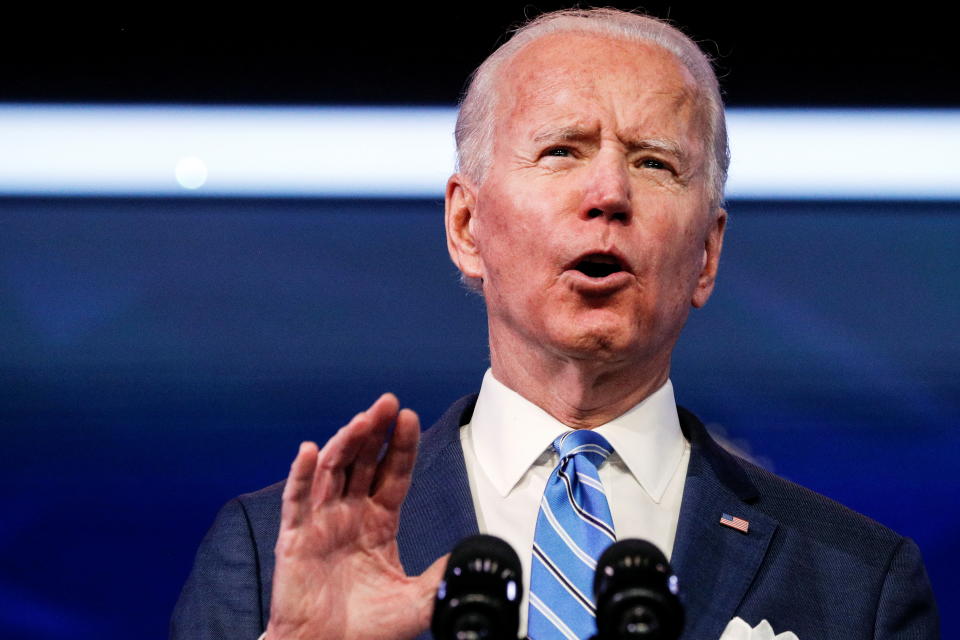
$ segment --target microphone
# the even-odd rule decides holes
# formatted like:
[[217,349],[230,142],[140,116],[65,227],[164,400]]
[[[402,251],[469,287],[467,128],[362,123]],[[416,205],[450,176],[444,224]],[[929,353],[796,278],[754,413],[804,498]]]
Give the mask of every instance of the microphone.
[[624,539],[613,544],[605,550],[598,561],[593,587],[596,605],[596,617],[598,629],[597,640],[676,640],[683,630],[684,612],[678,596],[677,580],[662,552],[653,543],[637,539]]
[[522,585],[522,571],[519,557],[509,544],[497,537],[486,535],[477,535],[461,540],[451,553],[444,577],[437,592],[431,625],[432,634],[436,640],[517,640],[519,627],[519,609]]

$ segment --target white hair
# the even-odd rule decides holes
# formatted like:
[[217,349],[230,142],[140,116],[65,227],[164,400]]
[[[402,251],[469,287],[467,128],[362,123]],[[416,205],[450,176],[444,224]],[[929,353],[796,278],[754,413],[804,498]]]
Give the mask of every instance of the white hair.
[[496,106],[499,95],[498,73],[520,50],[533,41],[556,32],[583,32],[600,34],[616,38],[655,44],[671,52],[691,74],[697,84],[702,111],[706,126],[705,137],[706,148],[713,150],[707,169],[712,205],[717,206],[722,202],[729,161],[729,153],[723,104],[717,78],[707,57],[693,41],[679,30],[665,22],[645,15],[607,8],[562,10],[543,14],[516,30],[513,36],[486,59],[473,74],[461,101],[455,132],[457,148],[457,169],[476,184],[481,184],[492,161]]

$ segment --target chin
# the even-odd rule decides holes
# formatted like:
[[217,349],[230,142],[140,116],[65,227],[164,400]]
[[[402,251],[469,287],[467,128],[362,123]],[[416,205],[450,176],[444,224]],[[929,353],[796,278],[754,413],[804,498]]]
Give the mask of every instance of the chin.
[[565,333],[559,341],[560,350],[569,356],[578,359],[606,362],[623,360],[629,354],[636,351],[636,342],[635,337],[621,327],[584,327],[580,326],[578,331]]

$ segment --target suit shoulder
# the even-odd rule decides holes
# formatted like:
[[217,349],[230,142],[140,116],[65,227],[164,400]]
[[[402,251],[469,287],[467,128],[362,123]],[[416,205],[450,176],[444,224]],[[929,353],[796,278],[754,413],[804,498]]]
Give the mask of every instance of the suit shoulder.
[[271,550],[275,544],[279,526],[282,502],[282,495],[285,481],[281,481],[256,491],[239,495],[231,501],[240,506],[246,515],[252,537],[258,541],[259,545]]
[[193,567],[180,595],[171,618],[170,639],[175,640],[190,638],[212,639],[229,637],[242,638],[256,637],[263,630],[269,605],[269,594],[265,588],[264,554],[270,552],[269,544],[263,545],[263,537],[269,538],[269,526],[258,522],[258,516],[263,510],[251,509],[241,496],[229,501],[221,508],[197,550]]
[[749,462],[738,459],[741,467],[758,490],[758,497],[752,506],[778,521],[778,530],[769,550],[770,556],[779,559],[782,575],[793,581],[820,571],[838,584],[839,611],[843,612],[845,623],[854,618],[856,604],[866,593],[869,605],[864,614],[873,628],[873,638],[905,637],[939,638],[937,607],[920,551],[914,541],[897,533],[884,525],[833,500],[774,474]]
[[239,495],[234,499],[249,509],[255,510],[270,509],[274,507],[274,505],[279,506],[281,502],[283,490],[287,480],[283,480],[255,491]]
[[855,555],[875,554],[879,549],[885,549],[890,553],[904,542],[905,538],[886,526],[841,504],[834,500],[775,474],[748,461],[738,458],[739,463],[759,492],[759,498],[754,506],[804,537],[820,541]]
[[698,418],[686,409],[677,407],[682,429],[698,456],[699,464],[706,464],[724,487],[753,508],[772,519],[795,541],[800,541],[864,560],[871,557],[870,564],[883,564],[906,539],[885,526],[831,499],[775,474],[743,458],[712,437]]

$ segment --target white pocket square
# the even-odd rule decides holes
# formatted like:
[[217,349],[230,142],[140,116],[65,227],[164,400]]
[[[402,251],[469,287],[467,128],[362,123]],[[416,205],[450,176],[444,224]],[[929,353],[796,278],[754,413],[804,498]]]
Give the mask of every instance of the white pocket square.
[[762,620],[757,626],[752,628],[749,624],[739,617],[735,617],[728,624],[719,640],[799,640],[797,635],[790,631],[782,632],[778,634],[774,634],[774,630],[767,620]]

